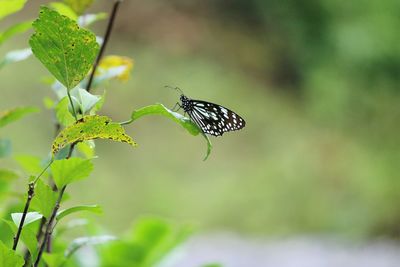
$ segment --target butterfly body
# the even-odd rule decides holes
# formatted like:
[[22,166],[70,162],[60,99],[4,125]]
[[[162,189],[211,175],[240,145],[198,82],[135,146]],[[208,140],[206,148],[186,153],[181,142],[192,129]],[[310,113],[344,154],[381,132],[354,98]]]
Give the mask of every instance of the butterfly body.
[[233,131],[241,129],[245,126],[246,122],[243,118],[234,112],[220,105],[200,100],[193,100],[182,94],[180,97],[181,104],[181,108],[188,114],[192,121],[198,125],[204,133],[209,134],[215,136],[220,136],[224,133],[229,131]]

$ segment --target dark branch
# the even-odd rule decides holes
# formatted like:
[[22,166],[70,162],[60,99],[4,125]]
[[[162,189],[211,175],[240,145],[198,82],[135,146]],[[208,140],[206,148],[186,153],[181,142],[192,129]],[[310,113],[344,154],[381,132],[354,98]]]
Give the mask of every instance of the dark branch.
[[40,261],[46,246],[48,239],[51,234],[53,229],[53,225],[58,211],[60,207],[60,205],[62,198],[67,186],[65,185],[60,191],[58,198],[52,212],[51,216],[46,225],[46,227],[43,239],[39,249],[38,255],[34,264],[34,267],[40,266],[39,265]]
[[26,217],[30,204],[31,201],[34,195],[34,189],[35,185],[34,182],[30,182],[28,188],[28,194],[26,203],[24,209],[19,226],[15,238],[14,236],[13,250],[16,250],[18,243],[22,230]]
[[114,3],[112,11],[107,27],[103,42],[101,46],[100,50],[95,62],[91,73],[87,84],[86,89],[88,92],[92,89],[91,88],[96,70],[103,55],[107,44],[109,40],[112,29],[120,3],[123,1],[121,0],[116,0]]

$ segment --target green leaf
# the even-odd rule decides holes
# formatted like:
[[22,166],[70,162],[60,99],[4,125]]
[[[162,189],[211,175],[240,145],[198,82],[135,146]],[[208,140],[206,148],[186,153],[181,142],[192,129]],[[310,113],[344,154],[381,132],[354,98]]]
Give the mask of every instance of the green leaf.
[[156,218],[141,218],[135,225],[132,234],[128,237],[122,240],[119,240],[107,246],[100,253],[103,258],[104,266],[114,267],[123,266],[158,266],[161,261],[167,256],[169,252],[184,241],[192,231],[192,228],[187,226],[176,226],[167,221]]
[[[43,169],[44,166],[42,165],[41,160],[39,157],[30,155],[19,155],[14,157],[17,162],[19,163],[26,173],[32,175],[36,175],[40,173]],[[46,176],[47,174],[48,173],[43,174]]]
[[93,115],[102,108],[105,102],[106,96],[106,92],[108,91],[104,90],[102,95],[101,96],[99,100],[96,104],[92,109],[91,111],[91,115]]
[[202,267],[222,267],[224,266],[218,263],[212,263],[208,264],[202,265]]
[[76,181],[81,180],[89,176],[93,169],[93,165],[90,160],[87,160],[79,158],[72,158],[59,160],[54,161],[51,166],[51,169],[53,176],[54,181],[58,188],[61,188],[66,185]]
[[86,211],[98,214],[100,214],[103,212],[101,207],[98,205],[79,205],[81,206],[77,206],[62,210],[57,213],[57,217],[56,217],[58,221],[65,217],[66,216],[77,212]]
[[39,109],[34,107],[18,107],[20,108],[16,108],[0,112],[0,128],[5,126],[6,125],[19,119],[30,113],[37,112],[39,111]]
[[[35,231],[33,229],[34,228],[30,226],[34,224],[29,224],[31,225],[26,225],[21,233],[20,239],[22,240],[22,241],[27,247],[31,254],[31,255],[35,255],[35,254],[37,250],[37,240]],[[7,220],[3,220],[9,226],[15,236],[16,232],[17,234],[18,227],[12,222]]]
[[81,119],[77,122],[61,131],[54,141],[52,146],[52,150],[53,154],[55,154],[64,147],[69,144],[80,142],[88,140],[101,139],[109,139],[114,141],[123,142],[127,143],[133,146],[137,145],[125,132],[123,128],[120,124],[112,122],[110,118],[103,116],[94,115],[92,116],[86,116]]
[[7,247],[0,241],[0,267],[19,267],[24,265],[24,261],[23,257],[19,255],[13,250]]
[[56,106],[55,109],[57,120],[64,126],[68,126],[75,122],[75,118],[74,117],[69,110],[69,103],[70,103],[68,98],[67,96],[63,98],[62,98]]
[[30,48],[26,48],[26,49],[15,50],[8,52],[5,56],[0,62],[0,69],[5,66],[9,64],[10,64],[24,60],[28,58],[32,55],[32,52]]
[[0,20],[7,16],[12,14],[22,9],[24,6],[27,0],[0,0]]
[[9,156],[11,153],[12,147],[11,140],[7,139],[0,139],[0,158]]
[[201,131],[199,127],[189,119],[178,113],[170,110],[163,105],[161,104],[154,104],[156,105],[152,105],[141,108],[132,112],[131,117],[132,121],[136,120],[146,115],[161,115],[166,117],[174,121],[179,124],[184,128],[191,134],[195,136],[199,134]]
[[[41,219],[42,219],[43,215],[37,212],[28,212],[26,215],[26,216],[23,227],[24,227],[29,224],[37,221]],[[17,227],[19,227],[23,214],[24,213],[12,213],[11,216],[14,223]]]
[[75,108],[79,110],[82,114],[85,114],[92,109],[101,98],[100,96],[94,95],[81,88],[74,88],[71,92],[71,96],[74,102],[74,104]]
[[10,27],[3,32],[0,33],[0,45],[2,44],[8,39],[17,34],[22,33],[29,29],[32,25],[32,21],[28,21],[24,22],[18,23]]
[[63,265],[66,261],[67,260],[63,253],[54,253],[50,254],[45,252],[44,254],[43,252],[43,259],[46,264],[50,267],[59,267]]
[[72,8],[67,5],[63,3],[59,2],[53,2],[49,4],[53,9],[62,15],[69,17],[71,19],[76,21],[78,19],[78,15],[76,13]]
[[78,143],[77,148],[80,152],[85,158],[90,159],[95,157],[95,146],[94,141],[90,140],[88,141],[86,141]]
[[81,248],[81,247],[91,245],[91,246],[96,245],[107,243],[111,241],[116,240],[116,237],[111,235],[100,235],[102,236],[83,237],[77,238],[72,241],[65,252],[66,257],[67,257],[71,256],[74,252]]
[[207,152],[204,160],[206,160],[210,154],[212,149],[212,145],[210,140],[207,135],[203,133],[199,127],[189,119],[178,113],[170,110],[161,104],[156,104],[154,105],[150,105],[134,111],[131,115],[131,121],[127,122],[128,123],[132,122],[146,115],[161,115],[166,117],[174,121],[179,124],[183,127],[191,134],[195,136],[201,133],[206,140],[207,144]]
[[76,13],[81,14],[95,1],[93,0],[64,0],[64,2],[70,6]]
[[166,220],[152,217],[146,217],[139,220],[135,226],[132,235],[132,242],[139,244],[144,250],[146,254],[143,260],[143,266],[153,266],[169,253],[168,252],[184,241],[193,231],[192,227],[187,225],[177,227]]
[[73,88],[82,81],[89,71],[98,53],[99,45],[97,44],[95,35],[90,31],[80,28],[76,22],[46,7],[41,7],[39,18],[33,22],[33,26],[36,32],[32,36],[29,41],[34,54],[53,75],[69,90]]
[[105,19],[108,17],[108,14],[104,12],[100,12],[102,13],[92,14],[87,14],[83,15],[78,18],[78,23],[81,27],[85,27],[89,26],[95,22]]
[[32,200],[32,201],[31,205],[33,209],[40,211],[41,214],[46,218],[50,218],[53,208],[57,200],[58,195],[56,191],[55,193],[50,186],[46,184],[41,180],[39,179],[36,184],[35,189],[35,196]]

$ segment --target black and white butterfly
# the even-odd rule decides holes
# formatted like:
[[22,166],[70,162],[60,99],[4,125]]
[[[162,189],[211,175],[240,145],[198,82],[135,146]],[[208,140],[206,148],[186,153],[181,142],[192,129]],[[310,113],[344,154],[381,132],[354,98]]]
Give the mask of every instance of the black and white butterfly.
[[246,123],[244,119],[240,116],[234,112],[220,105],[200,100],[195,100],[188,97],[184,95],[180,89],[176,87],[175,89],[179,90],[181,93],[180,99],[181,103],[179,106],[188,114],[190,118],[195,124],[199,126],[204,133],[209,134],[215,136],[222,136],[226,132],[238,130],[243,128]]

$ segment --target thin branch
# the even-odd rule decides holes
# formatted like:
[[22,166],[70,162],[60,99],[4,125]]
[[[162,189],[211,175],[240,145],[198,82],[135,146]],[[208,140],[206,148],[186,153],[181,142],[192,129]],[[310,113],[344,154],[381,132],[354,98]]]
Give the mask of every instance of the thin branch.
[[95,62],[91,73],[87,84],[86,89],[88,92],[92,89],[91,88],[96,70],[103,55],[107,44],[109,40],[113,25],[115,20],[119,5],[122,3],[122,0],[115,0],[112,11],[107,27],[103,42],[101,46],[100,50]]
[[35,185],[34,182],[30,182],[28,188],[28,194],[26,203],[24,209],[19,226],[15,237],[14,238],[13,248],[11,248],[15,251],[18,245],[19,240],[22,230],[26,217],[27,213],[29,209],[30,203],[33,197],[34,193],[34,189]]
[[61,189],[57,200],[52,212],[51,216],[46,225],[45,233],[44,234],[44,238],[42,242],[39,250],[38,255],[34,264],[34,267],[40,266],[39,265],[40,261],[46,246],[47,242],[48,239],[52,232],[53,228],[53,224],[55,220],[57,213],[60,207],[60,204],[67,186],[68,185],[64,185]]
[[29,183],[28,188],[28,194],[27,198],[19,226],[16,234],[14,238],[13,248],[11,249],[16,250],[20,237],[23,227],[30,205],[32,199],[34,195],[35,184],[51,165],[53,161],[53,158],[49,163],[35,179],[35,180]]

